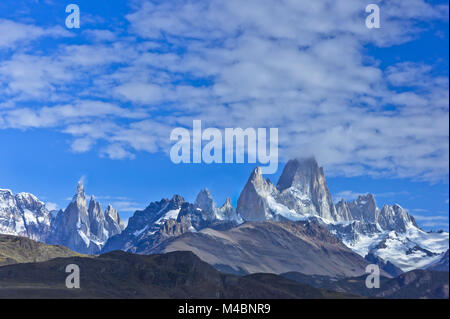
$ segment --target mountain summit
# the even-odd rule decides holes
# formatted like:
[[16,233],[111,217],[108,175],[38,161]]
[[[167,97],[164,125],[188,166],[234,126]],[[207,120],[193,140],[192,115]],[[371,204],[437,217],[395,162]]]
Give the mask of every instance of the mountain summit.
[[90,197],[89,205],[87,205],[83,182],[79,181],[77,186],[77,190],[72,200],[64,211],[60,210],[52,224],[52,232],[48,242],[55,244],[63,245],[75,251],[82,253],[95,254],[99,252],[107,240],[112,236],[121,232],[123,227],[119,216],[116,210],[109,205],[106,211],[103,211],[100,203],[96,201],[94,196]]
[[279,192],[278,200],[284,204],[289,208],[295,210],[298,214],[318,216],[325,219],[335,221],[340,221],[345,220],[337,214],[324,174],[323,168],[318,166],[317,161],[313,158],[307,158],[305,159],[299,159],[291,160],[287,163],[279,180],[277,186]]
[[51,214],[43,202],[37,199],[34,195],[27,193],[21,193],[14,195],[10,190],[0,189],[0,234],[6,234],[27,237],[39,241],[46,241],[50,233]]
[[[276,186],[269,180],[264,178],[259,166],[253,170],[239,197],[236,210],[229,199],[220,207],[216,204],[210,191],[206,188],[200,191],[194,203],[190,203],[178,195],[151,203],[143,210],[136,211],[125,229],[116,210],[110,204],[104,212],[98,201],[93,196],[87,201],[83,183],[78,183],[76,193],[66,209],[57,213],[48,211],[43,203],[30,194],[23,193],[15,195],[6,190],[0,190],[0,233],[25,236],[49,243],[59,244],[81,253],[96,254],[102,251],[119,250],[147,254],[172,250],[191,250],[221,269],[234,272],[273,271],[302,271],[297,266],[311,273],[346,275],[345,267],[362,270],[369,259],[374,260],[396,272],[428,267],[446,258],[444,254],[448,249],[448,233],[427,233],[420,229],[412,216],[398,204],[385,205],[379,210],[374,194],[362,195],[352,201],[341,200],[335,206],[323,170],[314,158],[292,159],[286,165]],[[324,252],[308,246],[325,238],[324,242],[332,241],[330,246],[324,244]],[[301,261],[309,254],[310,260],[321,260],[322,270]],[[336,266],[338,259],[341,266],[324,270],[328,261]],[[350,263],[342,261],[342,254],[349,256]],[[299,233],[305,233],[303,240],[299,239]],[[312,240],[312,232],[319,236]],[[346,246],[348,250],[342,250],[342,245]]]
[[276,187],[262,177],[260,169],[255,168],[239,197],[237,211],[246,221],[253,221],[262,222],[267,220],[280,221],[287,220],[294,221],[307,220],[314,221],[327,228],[353,250],[364,257],[368,254],[373,254],[405,270],[409,270],[427,265],[437,260],[448,248],[448,233],[436,234],[428,234],[420,229],[412,216],[398,204],[386,205],[380,210],[377,206],[375,198],[372,194],[360,195],[356,200],[349,202],[342,200],[335,205],[327,185],[323,169],[319,166],[314,158],[290,160],[286,165],[281,175]]
[[241,194],[238,203],[238,213],[246,220],[252,221],[277,220],[285,218],[291,220],[301,220],[311,216],[315,216],[332,221],[340,221],[345,219],[338,215],[334,206],[331,195],[326,182],[323,169],[319,167],[314,157],[306,159],[300,159],[290,160],[286,165],[276,187],[270,181],[263,179],[260,168],[255,168]]

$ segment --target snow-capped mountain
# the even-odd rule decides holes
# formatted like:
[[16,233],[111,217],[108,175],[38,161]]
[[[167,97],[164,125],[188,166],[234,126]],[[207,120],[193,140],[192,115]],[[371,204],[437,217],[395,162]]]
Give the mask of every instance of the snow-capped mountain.
[[384,206],[381,210],[377,207],[374,196],[370,194],[358,197],[355,201],[349,202],[340,201],[335,207],[322,170],[314,159],[309,158],[302,160],[291,160],[287,163],[276,187],[270,181],[263,178],[260,169],[256,168],[251,175],[239,198],[237,212],[247,221],[282,220],[311,220],[325,226],[351,249],[363,256],[369,253],[388,261],[405,271],[425,267],[439,259],[449,246],[448,233],[426,233],[418,227],[413,217],[398,204]]
[[63,245],[73,250],[81,253],[94,254],[99,253],[106,241],[112,236],[121,232],[123,227],[117,211],[110,205],[103,211],[100,203],[95,200],[94,196],[91,197],[88,206],[83,184],[79,182],[77,187],[77,191],[72,200],[65,210],[61,210],[56,216],[52,224],[52,230],[51,235],[48,240],[49,243]]
[[176,195],[171,199],[166,199],[152,203],[142,211],[138,211],[129,220],[128,227],[121,233],[109,239],[103,250],[108,251],[118,249],[147,254],[163,244],[164,240],[182,235],[188,232],[200,232],[209,229],[223,230],[238,226],[244,222],[285,221],[304,221],[320,224],[333,234],[348,247],[359,255],[376,261],[392,273],[397,274],[400,269],[406,271],[417,268],[422,268],[438,260],[448,248],[448,233],[427,233],[421,230],[412,216],[398,204],[386,205],[379,209],[372,194],[361,196],[350,202],[341,201],[335,205],[327,185],[323,169],[319,167],[314,158],[292,160],[287,163],[276,186],[264,178],[259,167],[254,169],[239,198],[236,211],[228,198],[223,207],[218,207],[208,189],[201,190],[194,203],[188,203],[180,196]]
[[124,226],[117,211],[110,204],[104,212],[101,206],[92,196],[87,206],[83,183],[78,182],[77,191],[72,200],[65,210],[55,211],[48,210],[43,202],[37,199],[34,195],[27,193],[20,193],[15,195],[9,190],[0,189],[0,234],[16,235],[51,244],[63,245],[77,252],[94,254],[99,252],[108,238],[121,232]]
[[323,169],[318,167],[314,159],[308,159],[303,161],[295,160],[289,161],[286,165],[276,187],[270,181],[263,178],[259,167],[255,168],[251,175],[240,196],[238,201],[237,212],[247,221],[257,221],[285,219],[292,220],[303,220],[309,217],[316,217],[333,222],[347,220],[349,218],[346,214],[339,215],[333,203],[332,198],[325,179]]
[[356,200],[349,202],[340,201],[336,206],[338,210],[348,210],[353,218],[345,223],[329,225],[329,229],[335,234],[349,247],[361,255],[373,254],[383,259],[391,262],[405,271],[425,267],[439,259],[441,254],[448,249],[448,233],[427,233],[419,228],[414,218],[398,204],[390,205],[384,205],[381,210],[377,206],[375,199],[371,193],[363,196],[359,196]]
[[34,195],[27,193],[21,193],[14,195],[10,190],[0,189],[0,234],[6,234],[27,237],[34,240],[41,241],[45,241],[48,237],[50,232],[51,214],[43,202],[37,199]]
[[222,207],[217,207],[209,190],[204,188],[198,195],[194,204],[185,201],[183,197],[175,195],[170,199],[163,199],[160,201],[150,203],[143,211],[136,211],[134,215],[128,220],[128,225],[123,232],[110,238],[102,251],[109,251],[119,249],[132,252],[139,252],[152,246],[156,245],[167,238],[181,235],[187,232],[196,232],[207,227],[212,228],[223,228],[232,227],[242,223],[243,221],[232,205],[229,197]]
[[[372,194],[362,195],[353,201],[346,202],[342,200],[335,204],[328,188],[324,172],[313,158],[292,160],[287,163],[276,186],[269,180],[263,178],[260,167],[255,168],[240,195],[236,210],[229,199],[221,206],[217,206],[208,188],[200,191],[194,203],[186,202],[183,197],[176,195],[169,199],[153,202],[144,210],[136,211],[125,228],[116,210],[110,204],[105,211],[93,196],[87,201],[83,183],[78,184],[76,193],[67,208],[56,213],[46,209],[45,204],[32,195],[25,193],[14,195],[9,190],[0,190],[0,233],[24,236],[43,242],[63,245],[78,252],[91,254],[119,249],[140,253],[147,253],[166,245],[165,240],[171,240],[186,233],[199,233],[198,237],[204,236],[209,231],[225,232],[247,222],[263,222],[304,221],[308,224],[318,224],[354,252],[381,265],[385,271],[392,274],[413,269],[430,267],[445,259],[445,254],[449,246],[449,236],[447,232],[427,233],[419,228],[414,218],[398,204],[388,205],[378,208],[375,198]],[[236,239],[229,238],[233,244]]]

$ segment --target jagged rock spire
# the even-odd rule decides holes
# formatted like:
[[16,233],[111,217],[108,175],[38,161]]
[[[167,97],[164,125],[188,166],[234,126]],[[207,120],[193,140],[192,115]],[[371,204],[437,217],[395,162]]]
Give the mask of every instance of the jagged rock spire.
[[196,205],[201,209],[206,212],[210,212],[214,213],[216,209],[217,208],[212,196],[211,191],[210,193],[209,189],[205,188],[206,189],[201,190],[197,196],[195,202]]
[[301,215],[314,215],[319,216],[330,221],[340,221],[344,218],[338,215],[335,208],[330,191],[329,191],[324,173],[323,168],[319,166],[315,158],[310,157],[302,159],[296,159],[288,161],[277,184],[277,188],[281,194],[277,197],[283,204]]
[[85,197],[85,192],[83,183],[80,179],[80,181],[78,181],[76,194],[73,197],[73,201],[77,201],[77,199],[85,200],[86,196]]
[[111,206],[105,211],[102,210],[101,204],[97,201],[93,195],[90,198],[88,206],[87,204],[85,190],[82,181],[78,181],[77,189],[72,201],[62,213],[58,214],[52,226],[51,243],[63,245],[78,252],[83,253],[95,254],[99,252],[106,241],[110,237],[121,232],[122,228],[118,214]]

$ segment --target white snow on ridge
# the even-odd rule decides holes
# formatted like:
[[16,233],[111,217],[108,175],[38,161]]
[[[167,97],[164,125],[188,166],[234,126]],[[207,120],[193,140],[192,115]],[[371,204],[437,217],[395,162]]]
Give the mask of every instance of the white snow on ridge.
[[181,208],[177,208],[179,209],[171,210],[170,210],[163,216],[156,221],[155,224],[160,224],[165,220],[172,219],[176,220],[178,217],[179,211],[180,213]]
[[88,248],[89,246],[91,241],[84,232],[80,229],[77,230],[77,231],[81,238],[85,243]]
[[[267,196],[267,202],[271,211],[276,215],[279,215],[290,220],[295,221],[300,221],[307,220],[307,217],[299,214],[293,210],[277,202],[271,195]],[[274,218],[271,216],[266,216],[267,218],[272,219]]]
[[143,233],[148,227],[148,225],[145,226],[145,227],[141,229],[134,232],[133,233],[134,236],[136,237]]
[[425,232],[415,227],[412,227],[407,230],[406,236],[412,241],[419,243],[421,247],[426,249],[434,253],[441,253],[446,251],[449,247],[449,233],[445,232],[439,233],[433,233],[435,232],[429,233]]
[[[387,232],[387,231],[370,236],[359,234],[357,242],[348,242],[344,240],[344,244],[364,258],[369,252],[373,252],[378,256],[386,261],[389,261],[406,272],[415,269],[424,268],[440,259],[442,254],[449,248],[449,234],[445,232],[439,233],[427,233],[415,227],[411,227],[404,233],[398,233],[394,231]],[[430,255],[421,249],[425,249],[434,254]]]
[[24,216],[26,224],[38,224],[38,221],[34,213],[27,209],[25,209],[24,212]]
[[371,236],[359,234],[358,236],[358,240],[355,242],[349,242],[345,240],[342,240],[344,244],[355,252],[363,257],[365,257],[369,252],[372,249],[380,242],[386,237],[386,233],[378,233],[380,234],[375,234]]

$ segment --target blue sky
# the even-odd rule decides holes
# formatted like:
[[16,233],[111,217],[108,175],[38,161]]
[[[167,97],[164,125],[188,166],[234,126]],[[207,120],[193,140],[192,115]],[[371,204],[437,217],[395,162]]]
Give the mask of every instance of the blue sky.
[[[170,131],[176,127],[190,128],[193,119],[200,119],[209,127],[275,127],[279,128],[280,172],[268,177],[275,183],[287,158],[314,155],[324,167],[330,189],[336,200],[340,197],[351,199],[361,193],[374,192],[379,205],[396,202],[408,209],[425,229],[448,229],[448,163],[449,159],[448,112],[448,71],[449,67],[448,2],[415,0],[379,1],[245,1],[162,1],[72,1],[81,9],[81,29],[65,28],[65,3],[58,1],[7,1],[0,2],[0,188],[31,192],[45,201],[65,207],[79,179],[84,179],[88,194],[94,194],[105,204],[112,202],[125,218],[148,203],[177,193],[192,201],[201,188],[209,187],[219,205],[229,196],[235,202],[255,164],[173,164],[168,155],[171,146]],[[378,3],[381,9],[381,29],[366,29],[364,7],[370,3]]]

